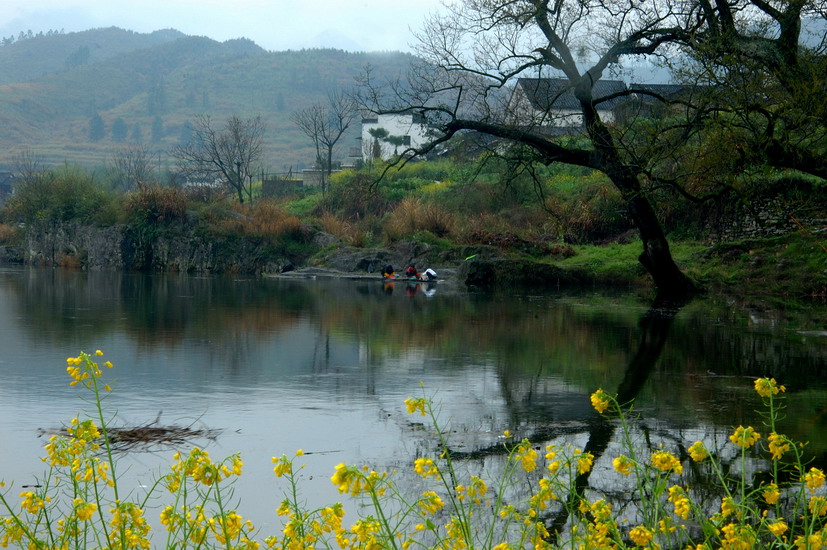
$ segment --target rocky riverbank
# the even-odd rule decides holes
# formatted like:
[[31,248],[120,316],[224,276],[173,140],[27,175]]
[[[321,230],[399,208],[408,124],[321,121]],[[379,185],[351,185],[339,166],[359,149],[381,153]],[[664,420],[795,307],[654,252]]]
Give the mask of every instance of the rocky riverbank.
[[[146,234],[124,225],[100,227],[68,222],[27,227],[15,244],[0,246],[0,262],[94,270],[130,270],[202,273],[241,273],[267,276],[318,269],[333,277],[337,274],[378,276],[383,266],[390,264],[399,271],[414,263],[420,271],[433,267],[442,278],[448,278],[463,286],[484,288],[497,287],[572,288],[598,286],[651,287],[651,282],[635,259],[636,249],[623,254],[621,269],[603,270],[587,249],[566,260],[574,251],[556,256],[550,253],[538,261],[526,256],[508,255],[497,247],[484,245],[441,248],[422,242],[402,241],[386,247],[361,248],[347,245],[333,235],[308,228],[302,242],[281,244],[233,236],[216,237],[169,231]],[[678,258],[688,273],[707,289],[727,293],[735,289],[741,294],[799,296],[823,296],[827,287],[827,250],[818,235],[804,233],[769,239],[737,242],[714,246],[696,245],[692,251]],[[595,247],[593,251],[602,253],[603,248]]]

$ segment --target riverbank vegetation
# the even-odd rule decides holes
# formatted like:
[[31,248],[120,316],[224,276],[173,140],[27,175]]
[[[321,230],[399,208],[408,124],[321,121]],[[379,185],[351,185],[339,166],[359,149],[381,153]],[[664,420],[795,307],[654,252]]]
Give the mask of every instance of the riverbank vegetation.
[[[472,255],[523,259],[590,271],[594,283],[618,286],[646,286],[650,284],[637,259],[640,245],[618,193],[599,172],[565,166],[537,169],[533,174],[514,174],[506,161],[484,155],[473,161],[448,160],[408,163],[401,170],[378,162],[332,174],[328,190],[289,187],[285,182],[253,186],[253,201],[241,204],[222,190],[209,187],[184,187],[151,183],[124,190],[118,171],[88,171],[71,165],[23,172],[0,210],[0,245],[20,246],[29,227],[72,220],[100,226],[123,226],[149,244],[159,236],[198,235],[219,246],[246,240],[261,245],[261,256],[287,254],[296,267],[312,261],[315,254],[340,247],[386,247],[410,240],[428,245],[434,258],[454,258],[451,263]],[[827,207],[816,197],[825,196],[823,182],[815,178],[772,172],[750,177],[725,200],[694,204],[664,190],[654,198],[678,265],[706,288],[799,296],[823,295],[827,286],[827,251],[822,227]],[[65,264],[83,267],[83,258]],[[326,239],[314,242],[315,235],[327,235]]]
[[67,374],[91,407],[89,416],[79,415],[45,445],[47,472],[33,485],[18,487],[13,480],[0,481],[0,543],[3,547],[84,549],[90,547],[127,548],[322,548],[361,549],[398,548],[512,549],[525,548],[822,548],[825,535],[825,473],[808,463],[807,446],[779,433],[786,388],[769,377],[754,380],[754,389],[763,405],[761,426],[734,426],[726,438],[690,431],[661,442],[637,426],[633,405],[600,388],[589,398],[597,414],[584,446],[564,438],[533,443],[505,426],[496,449],[487,454],[494,460],[468,460],[453,448],[449,419],[440,417],[439,406],[425,391],[404,401],[409,414],[421,416],[431,433],[433,452],[411,458],[406,470],[376,470],[373,465],[337,464],[330,478],[345,500],[309,510],[302,495],[302,450],[272,457],[274,475],[283,481],[283,499],[275,512],[281,519],[278,532],[265,533],[243,516],[243,502],[233,496],[233,480],[244,473],[244,458],[236,454],[217,460],[198,447],[175,449],[168,471],[160,473],[142,495],[127,493],[119,483],[125,473],[113,443],[112,412],[105,408],[111,364],[100,350],[67,358]]

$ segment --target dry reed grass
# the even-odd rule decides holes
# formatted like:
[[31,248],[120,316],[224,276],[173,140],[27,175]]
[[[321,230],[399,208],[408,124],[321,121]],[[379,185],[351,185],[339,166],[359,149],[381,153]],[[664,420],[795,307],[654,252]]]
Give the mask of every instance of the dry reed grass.
[[365,247],[370,240],[372,233],[369,227],[369,222],[363,220],[361,221],[351,222],[337,217],[328,211],[322,213],[319,221],[324,231],[337,237],[350,246]]
[[146,222],[164,222],[169,223],[185,219],[188,201],[185,195],[179,188],[155,186],[143,186],[140,190],[129,193],[126,204],[127,210],[133,214],[138,220]]
[[423,201],[415,197],[407,197],[401,201],[387,217],[385,221],[384,229],[387,237],[390,241],[397,240],[410,236],[420,231],[427,231],[438,237],[445,237],[454,233],[454,228],[456,224],[456,219],[454,214],[432,203]]
[[302,238],[306,236],[307,230],[298,218],[287,213],[283,206],[272,200],[262,200],[250,205],[233,205],[233,211],[240,215],[224,222],[229,224],[244,235],[258,237],[266,239],[280,239],[285,237]]

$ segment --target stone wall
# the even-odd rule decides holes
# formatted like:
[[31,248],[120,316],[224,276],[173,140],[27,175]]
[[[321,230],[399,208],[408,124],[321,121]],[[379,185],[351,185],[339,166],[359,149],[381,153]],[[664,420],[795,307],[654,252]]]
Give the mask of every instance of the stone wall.
[[817,232],[827,230],[827,198],[821,197],[818,193],[810,192],[797,197],[784,197],[780,196],[752,201],[747,204],[741,201],[723,201],[709,216],[711,223],[709,229],[709,239],[714,242],[721,242],[773,237],[784,235],[804,228],[810,231]]

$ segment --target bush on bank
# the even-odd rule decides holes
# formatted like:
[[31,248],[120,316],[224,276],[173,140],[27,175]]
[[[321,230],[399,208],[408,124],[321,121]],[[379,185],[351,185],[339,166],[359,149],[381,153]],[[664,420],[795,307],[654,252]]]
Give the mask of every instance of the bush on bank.
[[[618,430],[621,452],[606,459],[631,493],[622,507],[589,491],[585,482],[599,457],[565,442],[542,447],[503,431],[503,465],[495,479],[467,468],[453,456],[447,434],[432,400],[425,395],[406,399],[407,412],[426,417],[439,443],[436,454],[416,458],[410,464],[412,478],[419,481],[412,489],[400,481],[402,472],[375,471],[368,466],[338,464],[330,479],[340,492],[363,506],[352,520],[341,502],[309,510],[301,494],[302,451],[273,457],[275,475],[286,482],[284,499],[276,512],[284,520],[279,533],[262,533],[231,504],[232,481],[243,472],[243,459],[236,454],[219,461],[197,447],[174,453],[169,471],[155,480],[144,498],[124,494],[119,486],[121,471],[112,446],[104,397],[110,390],[104,371],[113,365],[98,351],[66,359],[70,384],[91,393],[92,416],[71,419],[65,434],[52,436],[45,448],[48,470],[38,485],[20,491],[0,490],[0,546],[32,549],[165,548],[391,549],[487,549],[550,548],[621,549],[644,548],[740,549],[757,548],[821,549],[827,541],[827,503],[824,471],[806,464],[804,446],[775,431],[782,410],[784,387],[772,379],[758,378],[753,386],[765,403],[764,427],[738,426],[728,438],[727,449],[699,440],[688,447],[685,458],[675,449],[648,446],[633,435],[631,404],[619,403],[613,395],[600,389],[591,395],[592,406]],[[702,470],[715,482],[714,490],[690,482],[685,470]],[[161,532],[152,535],[149,516],[157,516]],[[761,476],[748,466],[757,461],[765,466]]]

